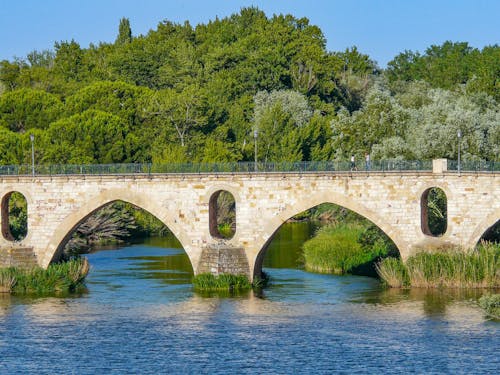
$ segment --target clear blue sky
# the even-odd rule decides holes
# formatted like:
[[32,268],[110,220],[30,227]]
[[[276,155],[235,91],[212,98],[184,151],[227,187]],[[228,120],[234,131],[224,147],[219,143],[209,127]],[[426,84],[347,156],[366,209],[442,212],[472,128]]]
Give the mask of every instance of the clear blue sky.
[[90,43],[113,42],[117,34],[119,18],[129,17],[134,35],[143,34],[156,27],[159,22],[166,19],[176,22],[190,21],[193,26],[199,23],[205,23],[217,16],[222,17],[239,12],[240,8],[255,5],[269,16],[275,13],[289,13],[297,17],[308,17],[311,23],[320,26],[327,39],[327,48],[331,51],[338,51],[354,45],[362,52],[368,54],[383,67],[396,55],[406,49],[422,51],[432,44],[440,44],[446,40],[465,41],[478,48],[493,44],[500,44],[500,0],[270,0],[266,1],[224,0],[26,0],[0,0],[0,59],[11,59],[15,56],[24,57],[32,50],[52,49],[55,41],[75,39],[84,48]]

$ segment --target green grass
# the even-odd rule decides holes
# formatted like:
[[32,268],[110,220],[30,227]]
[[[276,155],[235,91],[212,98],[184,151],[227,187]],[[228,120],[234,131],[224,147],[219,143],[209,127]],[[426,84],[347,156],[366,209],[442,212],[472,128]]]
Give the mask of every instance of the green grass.
[[485,310],[488,315],[495,319],[500,319],[500,294],[492,294],[490,295],[486,295],[482,296],[479,300],[479,305]]
[[500,245],[485,243],[475,250],[470,252],[464,252],[459,249],[454,249],[438,253],[421,252],[411,257],[404,263],[398,259],[391,258],[383,259],[377,266],[377,271],[381,279],[390,287],[402,287],[435,288],[439,287],[450,288],[500,288]]
[[353,272],[358,268],[373,262],[381,256],[385,255],[388,250],[383,241],[376,240],[368,246],[362,242],[363,237],[366,233],[367,227],[363,225],[355,223],[348,224],[335,224],[322,227],[313,238],[303,244],[303,250],[304,266],[307,271],[326,273],[331,273],[340,275]]
[[202,273],[193,277],[192,281],[194,289],[198,291],[231,291],[248,290],[252,288],[252,285],[246,276],[242,275],[222,274],[215,276],[209,273]]
[[33,294],[40,295],[55,294],[73,292],[82,286],[89,270],[88,260],[85,258],[80,258],[57,264],[50,265],[47,269],[37,267],[30,269],[20,269],[15,267],[0,269],[0,292],[10,293],[19,295],[26,294]]

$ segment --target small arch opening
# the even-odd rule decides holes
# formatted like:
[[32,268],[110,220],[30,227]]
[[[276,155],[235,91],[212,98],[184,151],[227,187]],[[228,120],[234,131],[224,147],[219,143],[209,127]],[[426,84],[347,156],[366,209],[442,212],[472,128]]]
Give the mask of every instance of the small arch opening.
[[19,192],[14,191],[8,193],[2,198],[1,205],[1,228],[3,237],[9,241],[19,241],[25,238],[28,230],[27,219],[27,201],[24,195]]
[[213,238],[226,239],[230,239],[234,236],[236,229],[236,203],[234,197],[230,192],[223,190],[219,190],[212,195],[209,202],[209,228],[210,234]]
[[430,236],[437,237],[444,235],[447,229],[447,198],[445,192],[441,189],[437,187],[432,187],[423,192],[421,199],[421,228],[423,233]]

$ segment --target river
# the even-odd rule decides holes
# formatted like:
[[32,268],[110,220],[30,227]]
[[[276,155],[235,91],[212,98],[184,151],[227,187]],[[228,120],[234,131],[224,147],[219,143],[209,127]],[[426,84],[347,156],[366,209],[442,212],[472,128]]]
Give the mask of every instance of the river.
[[0,373],[73,374],[104,374],[152,373],[194,374],[205,373],[247,374],[413,373],[440,374],[497,373],[500,367],[500,323],[487,320],[476,302],[481,292],[467,291],[462,292],[413,290],[409,291],[385,290],[376,279],[357,276],[332,276],[304,272],[299,266],[300,246],[313,229],[309,223],[285,224],[273,241],[264,260],[265,271],[271,276],[271,283],[260,296],[250,292],[235,296],[201,296],[193,292],[191,286],[192,268],[185,253],[172,238],[157,238],[117,249],[102,249],[88,255],[91,266],[86,293],[62,298],[24,298],[0,295]]

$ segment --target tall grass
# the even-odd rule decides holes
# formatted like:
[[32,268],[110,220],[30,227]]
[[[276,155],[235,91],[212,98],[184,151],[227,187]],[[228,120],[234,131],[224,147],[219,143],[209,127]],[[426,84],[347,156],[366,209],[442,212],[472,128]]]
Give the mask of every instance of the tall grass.
[[224,291],[247,290],[252,288],[252,285],[246,276],[244,275],[221,274],[217,276],[215,276],[209,273],[202,273],[204,274],[199,274],[193,277],[192,281],[194,289],[198,291]]
[[325,226],[318,230],[315,237],[304,243],[303,250],[304,265],[306,270],[316,272],[324,273],[345,274],[351,272],[358,267],[372,262],[387,251],[384,245],[379,241],[369,246],[365,246],[360,240],[363,236],[366,230],[365,226],[356,223],[344,224],[342,223]]
[[388,258],[381,261],[377,266],[377,271],[382,280],[390,287],[408,287],[431,288],[439,287],[452,288],[500,288],[500,244],[482,243],[476,251],[466,252],[456,249],[441,253],[433,253],[421,252],[409,258],[406,263],[394,258]]
[[89,264],[87,258],[80,258],[57,264],[50,265],[46,270],[39,267],[29,269],[20,269],[15,267],[0,269],[0,291],[16,294],[56,294],[60,293],[73,292],[83,285],[83,283],[89,271]]

